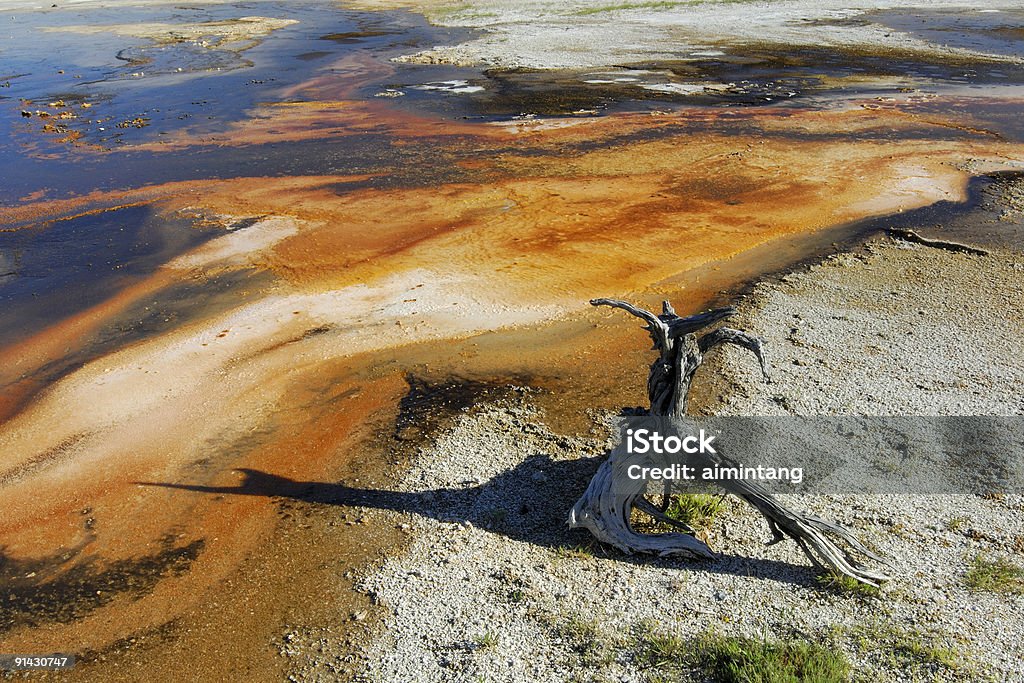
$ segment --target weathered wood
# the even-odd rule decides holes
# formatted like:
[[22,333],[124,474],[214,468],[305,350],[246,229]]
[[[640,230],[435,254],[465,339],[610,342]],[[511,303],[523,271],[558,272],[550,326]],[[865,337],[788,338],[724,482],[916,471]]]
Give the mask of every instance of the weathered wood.
[[957,242],[927,238],[910,229],[891,228],[888,232],[892,237],[906,241],[919,244],[933,248],[937,248],[955,252],[965,253],[975,255],[986,256],[990,254],[987,250]]
[[[629,553],[638,552],[699,558],[715,557],[713,551],[692,534],[692,530],[672,520],[645,498],[646,482],[624,476],[625,458],[616,451],[599,469],[569,515],[569,526],[586,528],[599,540]],[[694,333],[734,314],[733,308],[717,309],[685,318],[677,316],[669,302],[664,302],[662,315],[657,315],[623,301],[608,299],[594,299],[592,305],[619,308],[645,321],[659,357],[651,366],[648,381],[649,413],[678,419],[685,416],[693,377],[707,352],[719,345],[731,344],[750,350],[758,359],[764,376],[768,378],[767,363],[762,342],[756,337],[732,328],[718,328],[697,338]],[[775,543],[791,537],[815,566],[873,585],[888,579],[884,573],[870,569],[858,561],[861,557],[884,563],[883,559],[870,551],[851,533],[840,525],[787,508],[757,483],[743,480],[722,480],[715,483],[749,503],[764,516]],[[630,521],[634,508],[683,531],[643,535],[634,530]],[[720,453],[701,464],[739,465]],[[666,503],[671,489],[670,483],[665,490]]]

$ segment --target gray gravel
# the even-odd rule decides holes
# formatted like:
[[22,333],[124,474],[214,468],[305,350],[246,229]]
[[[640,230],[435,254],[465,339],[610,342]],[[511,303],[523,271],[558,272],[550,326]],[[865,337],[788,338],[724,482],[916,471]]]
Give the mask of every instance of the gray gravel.
[[805,272],[790,274],[777,281],[761,283],[731,325],[752,329],[764,339],[772,356],[773,383],[763,386],[758,369],[744,355],[728,350],[720,368],[719,401],[709,409],[720,414],[1024,415],[1024,255],[997,249],[989,256],[974,256],[892,241],[875,241],[857,253],[839,254]]

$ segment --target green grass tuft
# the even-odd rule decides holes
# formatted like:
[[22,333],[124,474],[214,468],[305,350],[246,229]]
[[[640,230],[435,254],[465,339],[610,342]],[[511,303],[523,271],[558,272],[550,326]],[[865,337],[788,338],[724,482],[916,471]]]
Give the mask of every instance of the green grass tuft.
[[573,616],[555,625],[556,631],[568,645],[572,648],[579,657],[579,663],[584,667],[594,669],[601,669],[610,665],[615,661],[616,654],[621,644],[621,639],[614,634],[606,633],[596,619],[588,621],[577,616]]
[[669,507],[666,511],[666,515],[691,527],[698,530],[709,528],[715,518],[723,506],[723,500],[720,496],[708,494],[685,494],[672,497]]
[[849,631],[849,636],[859,652],[869,655],[888,669],[912,674],[912,678],[930,671],[934,673],[934,665],[952,671],[964,671],[967,664],[956,651],[941,644],[939,635],[935,633],[922,633],[906,630],[882,621],[862,624]]
[[584,560],[595,557],[595,549],[591,541],[573,546],[565,545],[560,545],[554,549],[555,556],[560,559]]
[[1009,560],[999,558],[991,560],[979,555],[974,558],[972,565],[965,578],[966,585],[972,589],[985,591],[1018,594],[1024,593],[1024,569]]
[[959,657],[954,650],[927,642],[919,637],[908,636],[894,648],[897,652],[913,660],[926,664],[936,664],[951,670],[957,670],[961,664]]
[[699,673],[701,678],[719,683],[839,683],[847,680],[851,670],[849,662],[841,651],[799,639],[781,640],[765,640],[742,637],[732,637],[711,633],[689,640],[645,627],[636,640],[637,658],[641,666],[647,670],[648,681],[672,681],[691,680],[693,672]]
[[844,595],[859,597],[881,597],[881,591],[879,587],[860,582],[853,578],[848,576],[829,571],[817,577],[818,583],[825,588]]
[[670,668],[684,662],[689,652],[688,643],[677,635],[651,631],[643,635],[639,640],[641,661],[644,667],[657,669]]
[[962,516],[955,516],[946,521],[946,526],[948,530],[955,532],[961,531],[969,523],[969,518]]
[[799,640],[771,641],[746,638],[729,638],[709,633],[697,641],[695,651],[696,661],[710,679],[724,683],[836,683],[847,680],[851,669],[849,662],[841,652],[817,644]]
[[481,650],[489,650],[495,648],[498,643],[498,638],[492,631],[487,631],[475,637],[473,641],[477,648]]

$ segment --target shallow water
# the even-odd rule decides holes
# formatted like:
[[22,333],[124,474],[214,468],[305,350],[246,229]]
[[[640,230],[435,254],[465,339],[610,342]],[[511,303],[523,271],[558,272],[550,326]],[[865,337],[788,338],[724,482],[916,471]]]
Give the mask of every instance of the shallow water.
[[[41,190],[48,198],[106,188],[118,188],[185,178],[217,177],[232,173],[288,173],[296,171],[271,153],[236,156],[226,149],[219,155],[183,159],[131,151],[109,155],[102,152],[154,141],[181,129],[196,137],[225,129],[263,102],[289,102],[289,89],[317,75],[331,75],[333,62],[361,52],[380,60],[404,51],[458,39],[467,32],[430,27],[416,15],[399,13],[383,15],[341,10],[327,3],[254,2],[175,7],[61,9],[3,17],[0,53],[0,138],[6,140],[0,160],[0,177],[4,177],[0,202],[7,204]],[[254,15],[298,21],[257,40],[255,45],[240,51],[231,45],[202,47],[190,41],[161,44],[149,39],[103,32],[80,34],[66,27],[130,24],[134,22],[191,23],[231,20]],[[348,72],[337,74],[338,81],[359,83],[365,74]],[[46,119],[34,114],[36,110],[51,114]],[[328,161],[320,169],[334,170]],[[48,123],[57,130],[42,130]]]
[[115,291],[150,273],[171,258],[222,232],[213,226],[183,217],[154,215],[151,206],[134,206],[37,225],[0,236],[0,344],[58,321],[82,309],[98,304]]
[[[920,10],[910,13],[898,10],[878,11],[865,14],[861,19],[882,24],[893,29],[954,49],[960,49],[1019,58],[1024,57],[1024,9],[1008,8],[996,11],[988,10]],[[996,70],[989,75],[995,79],[1010,78],[1008,74]]]
[[[388,126],[339,139],[328,134],[302,146],[300,141],[232,144],[230,134],[216,147],[181,147],[179,135],[197,142],[247,120],[260,105],[342,97],[454,121],[488,122],[535,116],[585,117],[626,111],[648,111],[681,105],[722,107],[758,105],[816,107],[867,96],[906,98],[956,88],[995,98],[1024,91],[1024,69],[1017,65],[854,50],[794,49],[768,43],[672,62],[632,65],[608,70],[547,72],[390,63],[388,58],[438,44],[453,44],[471,36],[467,30],[431,27],[413,13],[380,14],[340,10],[326,3],[257,2],[181,7],[60,9],[2,17],[0,75],[0,139],[6,140],[0,160],[0,205],[172,181],[239,176],[385,173],[402,176],[416,150],[397,149]],[[223,21],[253,15],[299,21],[274,31],[243,50],[181,42],[168,44],[105,32],[82,34],[65,30],[76,25]],[[886,12],[870,18],[904,30],[940,19],[948,24],[933,29],[963,38],[963,47],[993,47],[964,38],[1003,30],[1007,13],[951,13],[921,18]],[[996,45],[1020,55],[1022,38],[1010,33]],[[294,89],[315,76],[326,79],[321,93]],[[178,142],[174,155],[152,150],[173,138]],[[1020,118],[1007,114],[1007,126]]]

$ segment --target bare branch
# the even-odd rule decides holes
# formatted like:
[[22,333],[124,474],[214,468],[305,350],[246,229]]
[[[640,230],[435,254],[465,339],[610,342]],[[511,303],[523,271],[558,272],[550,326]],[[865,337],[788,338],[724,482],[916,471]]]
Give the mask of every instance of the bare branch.
[[683,318],[675,316],[670,320],[663,320],[668,324],[671,338],[677,338],[692,333],[714,324],[731,316],[735,313],[735,308],[727,307],[707,311]]
[[904,241],[911,242],[934,248],[980,256],[986,256],[990,254],[987,250],[957,242],[926,238],[914,231],[909,229],[890,228],[889,233],[893,238],[900,239]]
[[658,316],[651,312],[633,305],[627,302],[613,299],[600,298],[591,300],[590,304],[594,306],[607,306],[621,309],[647,322],[647,327],[654,344],[654,348],[660,351],[666,350],[672,345],[669,336],[669,328]]
[[731,328],[723,327],[710,332],[699,339],[699,346],[703,353],[718,345],[725,344],[732,344],[746,349],[752,352],[758,359],[763,375],[766,379],[769,377],[763,343],[759,338]]

